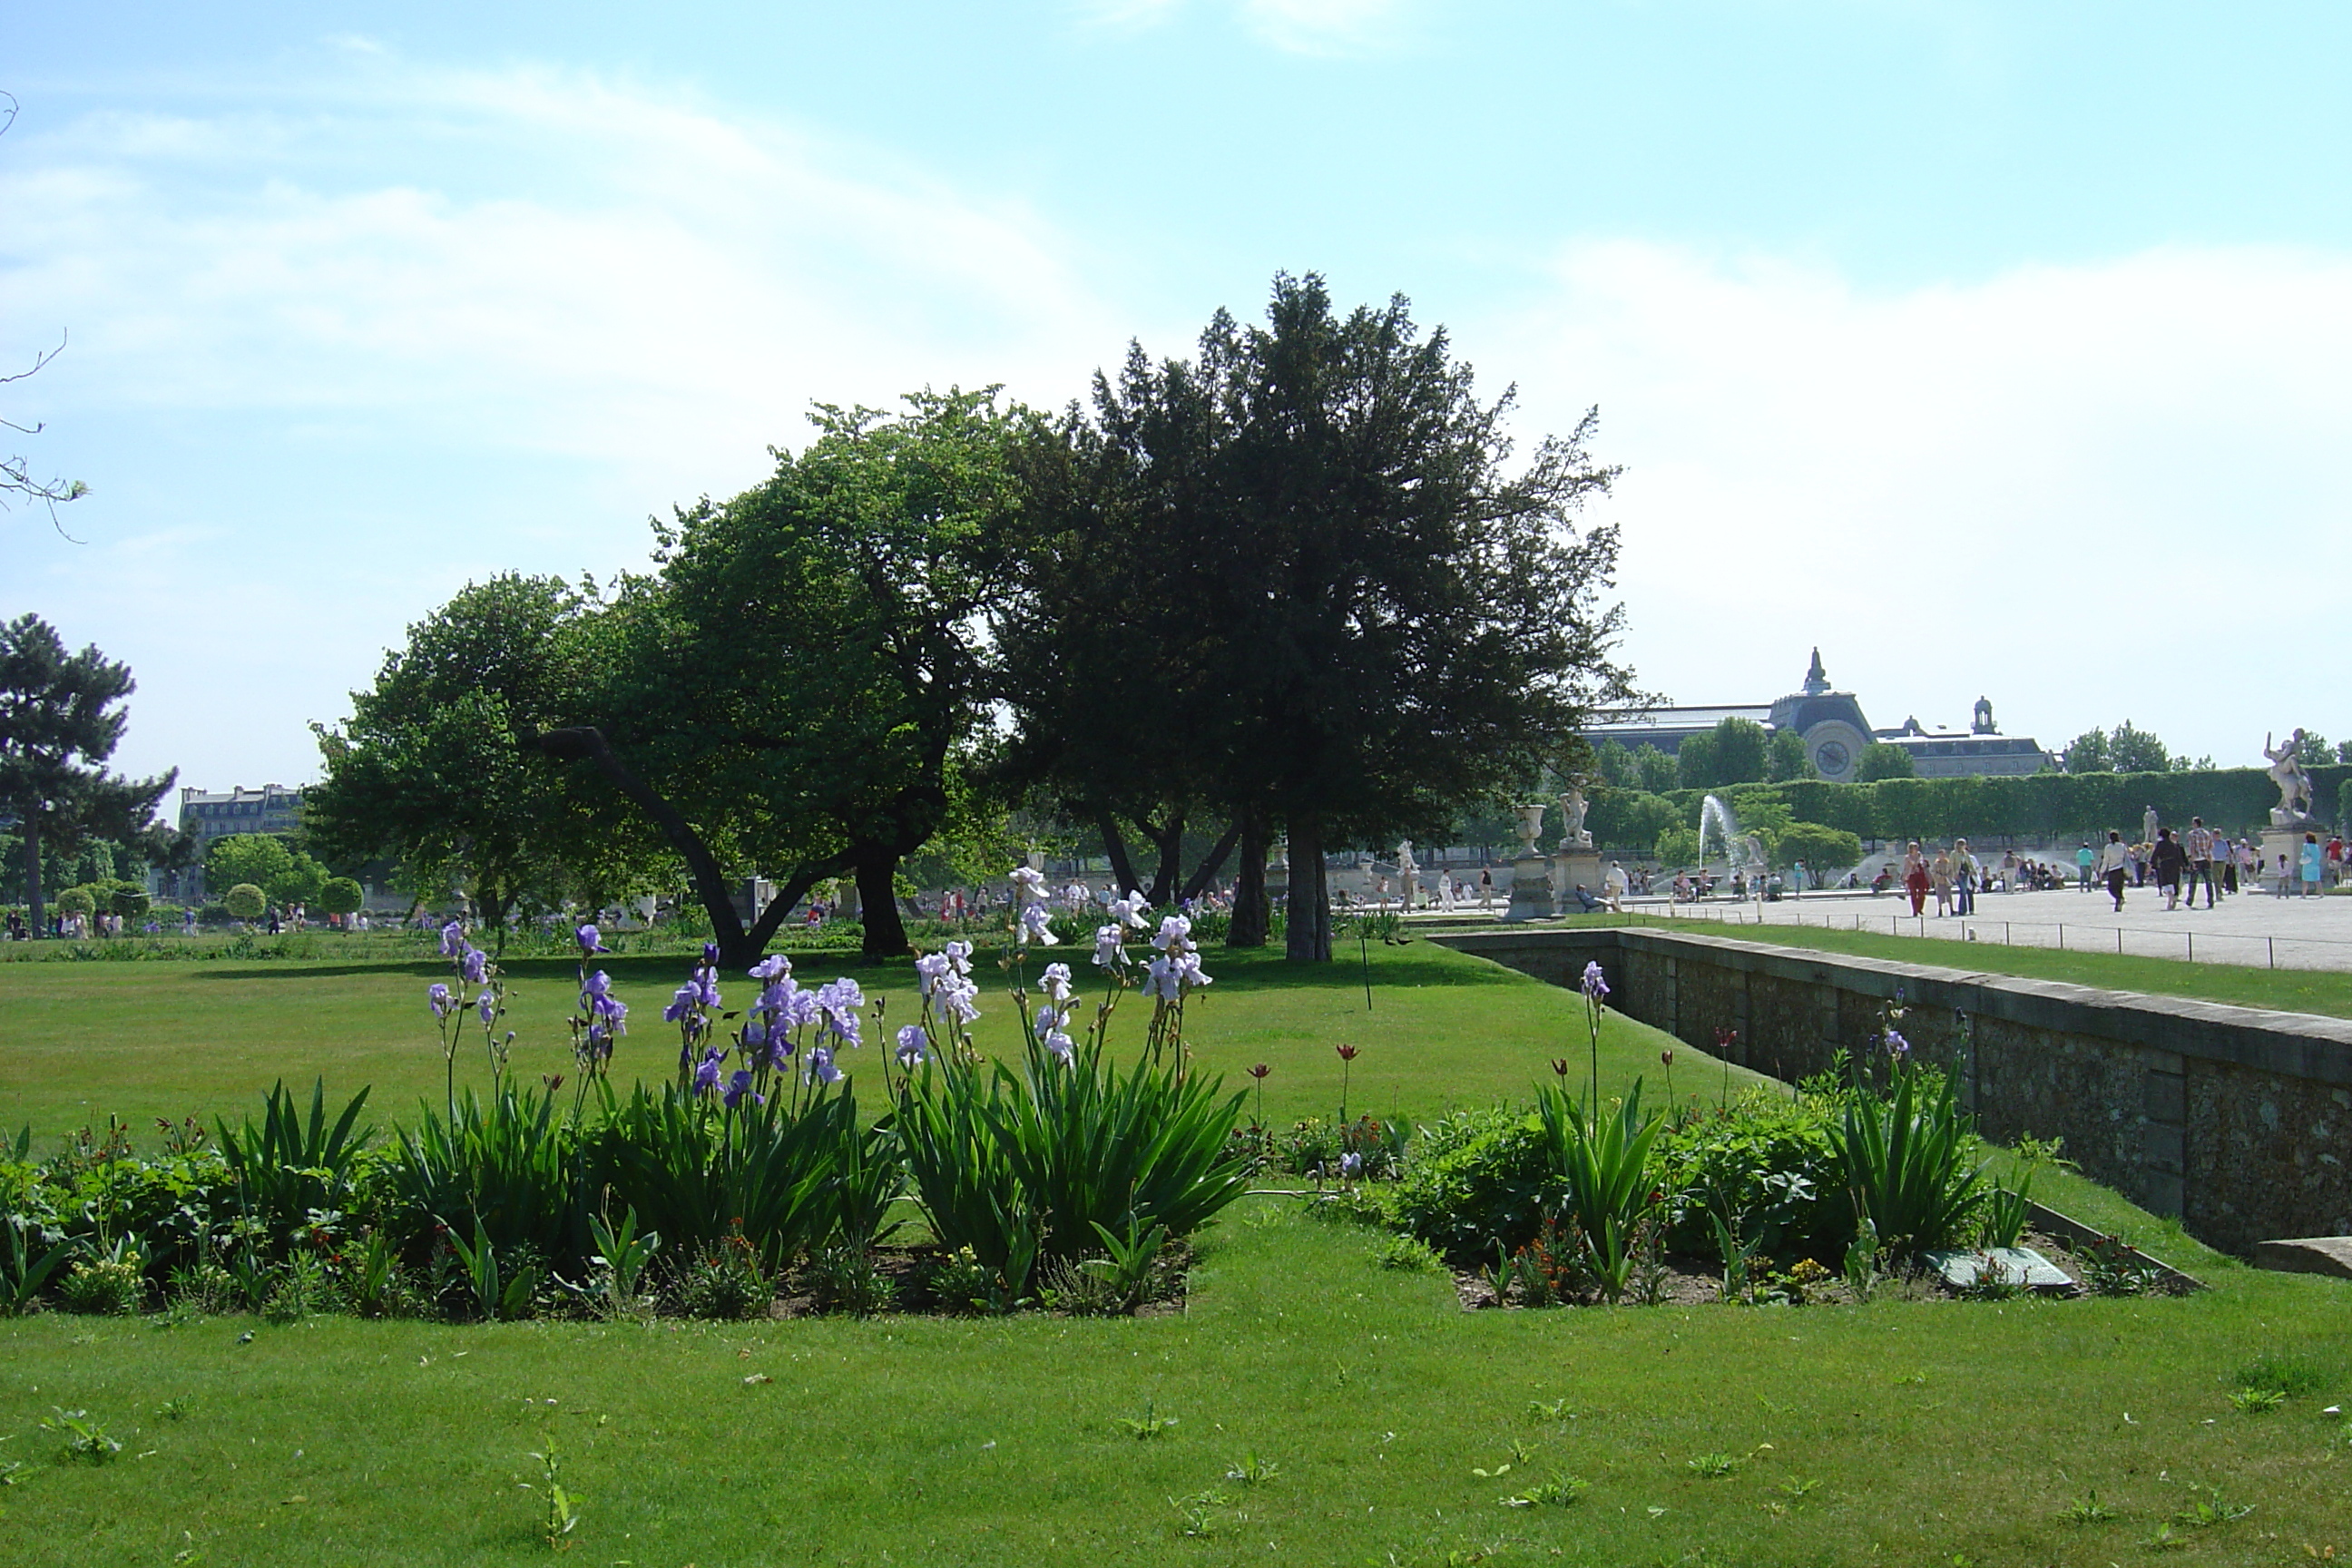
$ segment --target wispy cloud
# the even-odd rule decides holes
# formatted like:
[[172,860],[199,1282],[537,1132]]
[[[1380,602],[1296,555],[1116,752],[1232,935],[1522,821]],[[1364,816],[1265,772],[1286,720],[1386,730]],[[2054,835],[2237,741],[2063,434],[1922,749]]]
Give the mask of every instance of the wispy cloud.
[[[1258,41],[1284,52],[1312,56],[1349,56],[1385,52],[1402,43],[1412,0],[1211,0],[1202,8],[1224,13]],[[1136,30],[1172,21],[1186,8],[1186,0],[1076,0],[1076,12],[1088,25],[1121,30]]]

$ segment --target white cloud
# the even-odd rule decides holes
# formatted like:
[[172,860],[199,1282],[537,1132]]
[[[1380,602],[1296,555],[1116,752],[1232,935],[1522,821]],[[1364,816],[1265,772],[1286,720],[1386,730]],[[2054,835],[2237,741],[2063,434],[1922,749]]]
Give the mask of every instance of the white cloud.
[[1766,700],[1793,688],[1812,644],[1879,722],[1963,722],[1976,696],[1990,695],[2006,728],[2059,744],[2084,727],[2131,717],[2180,747],[2244,763],[2266,730],[2309,723],[2336,737],[2352,731],[2340,677],[2352,640],[2339,601],[2347,492],[2339,434],[2352,423],[2352,259],[2264,249],[2162,249],[2095,265],[2024,267],[1981,282],[1869,295],[1827,272],[1766,260],[1719,262],[1652,244],[1592,243],[1566,250],[1546,304],[1509,319],[1466,324],[1465,345],[1522,373],[1532,426],[1561,428],[1586,402],[1603,405],[1602,456],[1630,464],[1611,513],[1625,524],[1629,649],[1647,680],[1684,701]]
[[133,663],[142,685],[125,765],[186,763],[203,779],[293,778],[312,765],[304,721],[334,718],[402,628],[467,578],[502,569],[607,572],[645,562],[646,512],[756,480],[768,447],[804,441],[810,400],[885,402],[920,385],[1009,381],[1013,395],[1060,402],[1135,324],[1099,303],[1076,266],[1081,247],[1031,211],[965,196],[865,149],[590,76],[544,71],[450,74],[368,64],[323,92],[298,89],[226,112],[98,116],[38,139],[13,139],[0,161],[0,207],[12,215],[0,275],[1,353],[50,322],[72,327],[72,349],[9,405],[49,420],[35,462],[89,479],[96,492],[67,515],[85,551],[13,514],[0,613],[34,609]]

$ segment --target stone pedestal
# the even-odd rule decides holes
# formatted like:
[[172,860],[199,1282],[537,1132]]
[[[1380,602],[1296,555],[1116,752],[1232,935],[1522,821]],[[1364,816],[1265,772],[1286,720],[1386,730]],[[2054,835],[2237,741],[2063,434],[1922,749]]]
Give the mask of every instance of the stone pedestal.
[[2268,892],[2280,854],[2286,857],[2290,881],[2300,874],[2305,832],[2316,832],[2323,846],[2329,837],[2329,829],[2315,821],[2303,826],[2274,825],[2263,830],[2259,837],[2263,858],[2263,890]]
[[1553,910],[1549,859],[1543,856],[1531,851],[1523,854],[1513,862],[1509,905],[1500,919],[1506,923],[1549,918]]
[[1562,915],[1585,912],[1573,895],[1580,884],[1599,902],[1605,902],[1606,895],[1602,883],[1603,868],[1597,851],[1589,847],[1576,846],[1561,848],[1552,858],[1552,879],[1557,910]]

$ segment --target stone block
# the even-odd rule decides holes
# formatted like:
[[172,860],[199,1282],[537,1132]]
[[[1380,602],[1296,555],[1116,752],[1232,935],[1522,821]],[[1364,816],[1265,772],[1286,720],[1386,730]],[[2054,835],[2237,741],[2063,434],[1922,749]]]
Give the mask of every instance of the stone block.
[[2178,1125],[2187,1120],[2186,1080],[2179,1072],[2150,1071],[2146,1076],[2145,1113],[2152,1121]]
[[2315,1273],[2352,1279],[2352,1236],[2263,1240],[2256,1244],[2253,1259],[2258,1267],[2281,1271]]

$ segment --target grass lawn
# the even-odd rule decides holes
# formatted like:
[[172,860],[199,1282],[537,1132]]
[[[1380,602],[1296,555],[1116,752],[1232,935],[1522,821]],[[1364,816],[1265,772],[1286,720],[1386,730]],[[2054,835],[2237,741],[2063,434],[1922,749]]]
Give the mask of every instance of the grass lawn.
[[[1185,1314],[1129,1321],[894,1319],[629,1325],[100,1320],[58,1314],[0,1322],[0,1563],[448,1563],[541,1560],[538,1451],[550,1424],[583,1517],[570,1555],[595,1564],[1197,1563],[2297,1563],[2352,1552],[2352,1445],[2321,1408],[2352,1393],[2352,1287],[2240,1268],[2074,1177],[2037,1189],[2082,1217],[2126,1228],[2215,1289],[2184,1300],[1461,1312],[1444,1278],[1379,1269],[1369,1231],[1307,1219],[1291,1200],[1247,1199],[1207,1235]],[[374,1084],[391,1114],[439,1086],[421,999],[428,968],[155,965],[19,964],[0,969],[0,1111],[47,1138],[89,1116],[242,1109],[272,1077]],[[1192,1020],[1202,1061],[1239,1084],[1241,1065],[1266,1060],[1269,1118],[1330,1110],[1340,1088],[1335,1042],[1359,1043],[1350,1103],[1419,1116],[1525,1092],[1582,1033],[1576,998],[1419,942],[1376,951],[1372,1010],[1351,967],[1302,978],[1277,961],[1210,954],[1217,982]],[[519,1066],[556,1070],[568,977],[519,964]],[[614,966],[642,1026],[625,1047],[659,1073],[673,1051],[656,1020],[677,963]],[[66,1463],[41,1418],[81,1409],[125,1445],[110,1464]],[[1615,1019],[1602,1043],[1605,1079],[1659,1078],[1654,1033]],[[1503,1503],[1563,1475],[1587,1483],[1572,1507]],[[1676,1089],[1712,1099],[1719,1070],[1680,1051]],[[2289,1387],[2283,1407],[2249,1415],[2230,1397],[2249,1382]],[[901,969],[856,971],[869,992],[911,995]],[[1010,1005],[997,1000],[984,1038],[1004,1041]],[[1134,1436],[1144,1413],[1176,1424]]]
[[2193,998],[2253,1007],[2352,1018],[2352,973],[2260,967],[2071,951],[1770,924],[1735,926],[1633,916],[1579,916],[1559,923],[1569,925],[1633,925],[1650,929],[1675,930],[1923,964]]

